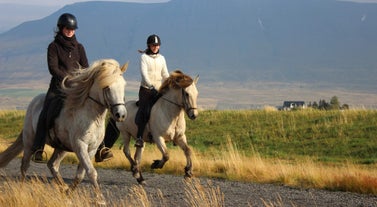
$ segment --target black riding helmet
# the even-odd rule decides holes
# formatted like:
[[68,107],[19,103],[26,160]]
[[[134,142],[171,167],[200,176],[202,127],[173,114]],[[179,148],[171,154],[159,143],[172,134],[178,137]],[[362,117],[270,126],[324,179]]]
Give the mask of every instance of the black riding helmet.
[[58,28],[61,29],[65,27],[69,29],[76,29],[78,28],[77,23],[76,17],[73,15],[69,13],[63,13],[59,18],[57,24]]
[[158,36],[154,34],[152,35],[150,35],[147,39],[147,45],[161,45],[161,41],[159,37],[160,36]]

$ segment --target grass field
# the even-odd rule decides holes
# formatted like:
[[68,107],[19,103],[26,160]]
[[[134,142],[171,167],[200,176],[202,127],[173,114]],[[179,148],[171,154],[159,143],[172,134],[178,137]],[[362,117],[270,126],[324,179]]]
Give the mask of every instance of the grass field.
[[202,152],[206,152],[210,151],[214,153],[219,152],[218,149],[230,138],[239,151],[249,156],[256,152],[263,157],[286,159],[286,160],[308,158],[319,161],[340,162],[348,161],[353,163],[368,164],[375,164],[377,161],[377,111],[373,110],[324,111],[309,110],[297,111],[276,111],[254,110],[245,110],[243,111],[203,111],[197,120],[193,121],[187,121],[187,132],[190,144]]
[[[218,177],[233,180],[250,182],[273,183],[299,187],[346,191],[371,194],[377,194],[377,110],[318,111],[314,110],[290,111],[247,110],[233,111],[221,111],[207,110],[199,112],[199,117],[194,121],[187,120],[187,133],[188,141],[194,152],[193,163],[195,176]],[[2,110],[0,114],[0,138],[4,143],[8,143],[16,138],[22,127],[25,111],[17,110]],[[185,159],[182,151],[169,143],[171,158],[162,170],[158,170],[157,173],[183,174],[183,170]],[[117,146],[113,148],[116,158],[103,164],[96,164],[97,167],[129,168],[129,164],[124,162],[124,157],[120,149],[121,139],[118,139]],[[147,145],[143,163],[143,168],[148,171],[150,163],[145,161],[161,156],[159,152],[154,145]],[[70,162],[75,162],[74,157],[66,159]],[[3,150],[8,144],[2,144]]]

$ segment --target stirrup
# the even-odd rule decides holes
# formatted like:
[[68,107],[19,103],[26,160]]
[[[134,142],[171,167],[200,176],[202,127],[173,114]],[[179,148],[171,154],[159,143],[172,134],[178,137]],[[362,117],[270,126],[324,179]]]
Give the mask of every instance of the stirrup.
[[103,148],[96,152],[95,157],[95,162],[102,162],[110,160],[114,155],[113,154],[111,151],[111,149],[107,147],[103,147]]
[[[47,154],[44,150],[40,149],[38,150],[36,150],[33,154],[31,160],[36,163],[46,163],[47,161]],[[41,155],[40,159],[36,159],[37,157],[36,158],[37,153],[41,153]]]

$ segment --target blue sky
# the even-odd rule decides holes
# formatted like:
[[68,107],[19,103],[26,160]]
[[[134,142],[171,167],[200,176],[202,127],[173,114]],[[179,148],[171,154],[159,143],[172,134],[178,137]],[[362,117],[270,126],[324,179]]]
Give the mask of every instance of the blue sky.
[[[21,0],[0,0],[0,34],[26,21],[37,20],[49,15],[59,9],[66,5],[78,2],[90,1],[88,0],[52,0],[27,0],[29,1]],[[166,2],[170,0],[101,0],[104,1],[133,2],[144,3],[153,3]]]
[[377,0],[338,0],[341,1],[347,1],[351,2],[364,3],[377,3]]
[[[61,8],[65,5],[74,3],[78,2],[91,1],[89,0],[28,0],[0,0],[0,34],[26,21],[28,21],[40,19],[52,13]],[[128,2],[151,3],[166,2],[170,0],[100,0],[103,1],[113,1]],[[377,0],[340,0],[343,1],[349,1],[363,3],[377,3]]]

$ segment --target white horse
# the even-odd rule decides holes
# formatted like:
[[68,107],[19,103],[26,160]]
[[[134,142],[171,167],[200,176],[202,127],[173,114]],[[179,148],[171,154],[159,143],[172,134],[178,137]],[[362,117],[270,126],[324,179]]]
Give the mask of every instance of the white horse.
[[[122,121],[127,117],[127,112],[125,106],[125,88],[126,82],[123,77],[123,74],[127,68],[128,64],[125,64],[121,69],[118,62],[112,59],[105,59],[96,61],[88,68],[84,70],[78,70],[76,75],[71,77],[67,77],[63,80],[62,87],[66,97],[65,102],[60,114],[56,119],[53,127],[47,134],[46,143],[54,147],[54,151],[47,165],[56,181],[61,185],[65,185],[60,173],[59,168],[61,162],[69,150],[77,154],[79,163],[74,181],[70,187],[73,191],[84,178],[86,172],[95,189],[98,198],[103,199],[97,180],[97,172],[93,166],[91,160],[94,156],[98,147],[103,140],[105,129],[105,120],[108,109],[111,111],[111,116],[117,121]],[[0,167],[4,167],[14,158],[23,151],[23,155],[21,167],[22,178],[25,179],[26,172],[30,165],[30,161],[32,154],[32,147],[35,137],[36,128],[40,112],[42,110],[45,94],[40,94],[32,100],[27,109],[23,128],[19,136],[13,144],[0,154]]]
[[[187,143],[185,132],[186,128],[186,124],[184,114],[186,113],[191,120],[195,119],[198,115],[197,102],[198,90],[197,92],[196,84],[198,80],[198,76],[194,80],[190,77],[177,70],[171,73],[170,77],[160,86],[159,93],[162,95],[157,101],[152,108],[150,118],[143,135],[143,140],[153,142],[157,145],[162,154],[162,160],[155,160],[151,167],[153,169],[162,168],[169,158],[169,154],[164,141],[172,141],[182,149],[186,157],[185,177],[192,177],[192,171],[191,150]],[[126,103],[128,115],[124,122],[118,122],[117,126],[124,140],[124,153],[131,165],[131,170],[134,176],[140,184],[145,183],[141,173],[140,165],[142,157],[143,148],[137,148],[133,159],[130,153],[130,142],[131,136],[135,138],[137,133],[137,126],[135,123],[135,118],[138,108],[135,101],[130,101]]]

